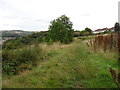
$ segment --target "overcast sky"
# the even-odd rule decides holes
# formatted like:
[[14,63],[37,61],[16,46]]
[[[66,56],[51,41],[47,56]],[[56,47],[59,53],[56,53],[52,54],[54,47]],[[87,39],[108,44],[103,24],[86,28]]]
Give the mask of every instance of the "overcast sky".
[[82,30],[87,27],[91,28],[93,30],[100,28],[108,27],[113,27],[116,21],[117,23],[118,21],[118,1],[120,1],[120,0],[0,0],[0,30],[20,30],[43,31],[48,30],[48,26],[50,25],[50,20],[51,22],[54,18],[55,19],[64,14],[70,18],[70,19],[73,23],[73,28],[76,30]]

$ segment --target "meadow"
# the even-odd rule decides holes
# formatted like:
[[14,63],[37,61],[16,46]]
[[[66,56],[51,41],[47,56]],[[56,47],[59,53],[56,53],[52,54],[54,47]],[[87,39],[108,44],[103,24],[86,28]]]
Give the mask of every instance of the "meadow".
[[[3,76],[3,88],[116,88],[117,86],[114,80],[109,71],[109,68],[113,68],[114,70],[118,70],[118,66],[117,59],[118,56],[116,52],[110,51],[106,53],[105,51],[101,49],[98,51],[97,52],[93,50],[93,48],[89,45],[88,44],[89,40],[87,40],[75,39],[72,43],[65,45],[66,44],[56,43],[52,44],[54,45],[49,45],[45,43],[38,44],[38,48],[41,47],[44,53],[44,56],[42,60],[38,58],[37,61],[37,66],[33,67],[30,71],[29,69],[24,71],[19,74],[15,75]],[[40,57],[41,57],[39,52],[39,54],[36,55]],[[34,57],[33,60],[35,59]]]

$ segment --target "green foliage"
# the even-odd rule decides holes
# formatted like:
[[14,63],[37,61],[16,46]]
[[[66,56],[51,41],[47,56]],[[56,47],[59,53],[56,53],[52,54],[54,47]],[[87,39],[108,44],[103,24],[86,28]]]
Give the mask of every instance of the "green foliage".
[[85,30],[81,30],[83,31],[80,31],[80,36],[82,36],[86,35],[86,34]]
[[87,40],[91,39],[95,39],[95,37],[80,37],[77,39]]
[[112,33],[114,33],[110,30],[108,31],[104,31],[103,34]]
[[4,42],[3,47],[3,49],[11,50],[19,48],[24,45],[28,45],[33,44],[37,42],[39,43],[44,41],[46,39],[44,39],[47,34],[47,32],[38,32],[40,33],[36,33],[26,36],[25,36],[18,38],[10,40],[6,40],[8,41]]
[[3,74],[11,75],[12,74],[17,74],[25,70],[29,70],[32,69],[33,66],[36,66],[38,61],[42,59],[43,59],[43,52],[41,48],[39,47],[25,47],[25,48],[14,50],[3,50],[2,55],[2,62]]
[[47,37],[48,41],[50,40],[54,42],[60,41],[62,43],[66,43],[64,44],[70,43],[73,39],[73,32],[74,30],[72,28],[73,24],[72,23],[67,16],[63,15],[62,16],[52,21],[50,26],[49,27],[49,32]]
[[15,39],[11,40],[8,40],[3,44],[2,48],[5,49],[9,50],[18,48],[19,46],[20,48],[21,42],[18,40],[13,40]]
[[114,31],[116,32],[120,31],[120,24],[116,22],[115,24],[115,28]]
[[85,28],[85,31],[90,33],[91,35],[92,31],[90,28],[89,28]]
[[92,35],[92,30],[89,28],[85,28],[85,30],[80,31],[80,36],[83,36]]

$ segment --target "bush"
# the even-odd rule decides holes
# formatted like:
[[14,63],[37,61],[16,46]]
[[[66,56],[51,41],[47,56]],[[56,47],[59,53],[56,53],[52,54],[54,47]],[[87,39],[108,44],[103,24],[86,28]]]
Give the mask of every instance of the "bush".
[[33,66],[36,66],[38,61],[43,59],[43,50],[39,47],[26,47],[21,49],[15,50],[3,50],[2,57],[2,61],[3,65],[2,66],[3,70],[3,74],[11,75],[12,74],[17,74],[25,70],[29,70],[32,69]]
[[9,40],[5,42],[2,46],[3,50],[4,49],[10,50],[15,49],[20,47],[21,43],[19,40],[16,40],[12,39],[14,40]]
[[89,28],[85,28],[85,30],[80,31],[80,36],[83,36],[92,35],[92,30]]

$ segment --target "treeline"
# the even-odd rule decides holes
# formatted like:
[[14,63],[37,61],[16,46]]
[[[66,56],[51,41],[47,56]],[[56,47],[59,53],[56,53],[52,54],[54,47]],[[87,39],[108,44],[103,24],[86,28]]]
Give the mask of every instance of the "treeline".
[[35,33],[27,36],[24,36],[17,38],[9,40],[7,40],[7,41],[3,43],[3,47],[1,48],[9,50],[20,48],[24,46],[25,45],[29,45],[42,42],[42,40],[43,42],[45,37],[47,34],[48,33],[44,31],[44,32]]

